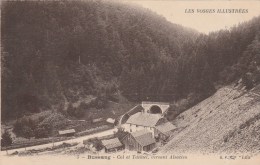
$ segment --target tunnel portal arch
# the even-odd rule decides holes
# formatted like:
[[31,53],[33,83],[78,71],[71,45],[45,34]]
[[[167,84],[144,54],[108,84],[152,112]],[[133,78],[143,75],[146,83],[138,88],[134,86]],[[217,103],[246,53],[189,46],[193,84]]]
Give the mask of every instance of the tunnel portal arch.
[[153,102],[143,101],[141,105],[146,113],[161,114],[166,114],[170,106],[170,104],[169,103],[161,102]]
[[162,110],[158,105],[155,105],[151,106],[151,107],[149,111],[151,114],[162,114]]

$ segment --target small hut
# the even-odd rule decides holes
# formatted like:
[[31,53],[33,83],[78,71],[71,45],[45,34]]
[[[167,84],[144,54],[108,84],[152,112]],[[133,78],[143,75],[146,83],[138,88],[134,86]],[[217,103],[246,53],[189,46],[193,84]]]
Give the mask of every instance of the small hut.
[[118,138],[115,138],[111,139],[106,139],[101,141],[103,146],[104,146],[105,150],[105,152],[115,152],[119,150],[123,150],[124,149],[124,145],[120,142]]
[[70,136],[74,136],[76,132],[74,129],[67,129],[69,130],[64,130],[58,131],[59,135],[61,136],[65,136],[69,137]]

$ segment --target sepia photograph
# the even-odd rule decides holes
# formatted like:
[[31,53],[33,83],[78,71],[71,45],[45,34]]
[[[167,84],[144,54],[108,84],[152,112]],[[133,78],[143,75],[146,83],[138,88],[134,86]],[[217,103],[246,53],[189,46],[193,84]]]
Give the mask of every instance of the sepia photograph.
[[1,137],[0,164],[12,165],[45,164],[114,164],[194,164],[202,165],[211,164],[260,164],[260,1],[224,0],[189,0],[183,1],[173,0],[22,0],[6,0],[1,2]]

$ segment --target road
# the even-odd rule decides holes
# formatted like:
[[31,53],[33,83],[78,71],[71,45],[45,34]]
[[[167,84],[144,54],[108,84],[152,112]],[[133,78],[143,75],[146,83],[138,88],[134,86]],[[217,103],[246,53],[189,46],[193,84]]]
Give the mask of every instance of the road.
[[[83,140],[85,140],[96,137],[100,137],[110,135],[114,133],[114,131],[117,131],[117,128],[115,128],[101,132],[89,135],[79,137],[72,139],[56,142],[55,141],[54,145],[59,145],[65,142],[68,143],[75,143],[73,142],[83,143]],[[41,149],[49,147],[52,147],[53,145],[53,143],[49,143],[45,144],[39,145],[28,147],[27,148],[26,146],[26,150],[38,149]],[[25,148],[20,148],[16,149],[8,150],[9,155],[10,154],[16,151],[24,151],[25,149]],[[6,155],[6,151],[1,151],[0,155],[2,155],[0,156]]]

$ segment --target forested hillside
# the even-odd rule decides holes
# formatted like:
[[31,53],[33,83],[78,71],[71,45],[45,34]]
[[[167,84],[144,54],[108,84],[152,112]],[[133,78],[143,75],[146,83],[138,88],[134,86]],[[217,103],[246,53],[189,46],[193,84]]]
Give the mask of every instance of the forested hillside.
[[66,103],[74,103],[91,95],[97,97],[98,101],[97,106],[104,106],[106,100],[111,99],[116,95],[122,95],[131,101],[138,101],[145,100],[173,102],[186,97],[192,97],[192,102],[195,103],[215,92],[215,86],[225,84],[243,77],[243,81],[249,89],[259,82],[260,64],[260,17],[227,30],[223,30],[206,35],[170,22],[150,10],[129,4],[100,1],[73,2],[65,1],[17,2],[8,1],[1,4],[1,32],[2,114],[2,118],[19,116],[28,112],[37,112],[47,109],[54,109],[67,110]]

